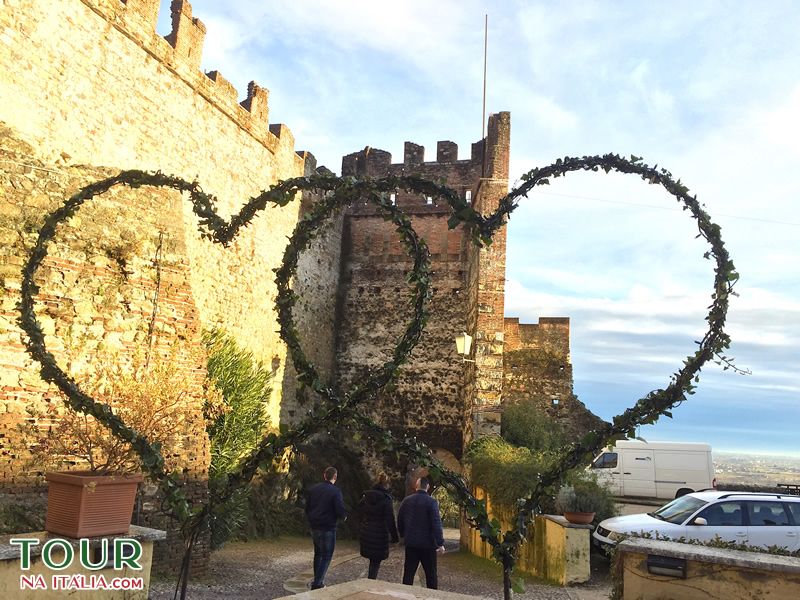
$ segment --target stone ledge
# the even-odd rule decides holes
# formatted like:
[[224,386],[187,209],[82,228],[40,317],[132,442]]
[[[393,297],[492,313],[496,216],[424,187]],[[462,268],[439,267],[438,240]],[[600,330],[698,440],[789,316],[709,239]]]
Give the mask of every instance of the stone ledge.
[[[32,558],[40,555],[42,546],[46,541],[53,539],[63,539],[68,541],[75,547],[79,547],[80,539],[57,535],[46,532],[33,532],[4,536],[0,536],[0,561],[18,559],[20,555],[20,546],[10,544],[10,538],[37,538],[41,543],[30,547],[30,554]],[[133,539],[143,542],[152,542],[166,540],[166,531],[134,525],[131,525],[128,534],[93,537],[89,538],[91,547],[97,546],[103,538],[111,540],[120,538]]]
[[800,574],[800,558],[764,553],[724,549],[670,541],[639,538],[625,540],[618,545],[618,552],[626,552],[658,555],[679,558],[701,562],[710,562],[757,570]]
[[541,517],[548,520],[552,521],[566,528],[579,529],[586,529],[593,530],[594,526],[590,524],[576,524],[570,523],[563,515],[558,515],[542,514]]

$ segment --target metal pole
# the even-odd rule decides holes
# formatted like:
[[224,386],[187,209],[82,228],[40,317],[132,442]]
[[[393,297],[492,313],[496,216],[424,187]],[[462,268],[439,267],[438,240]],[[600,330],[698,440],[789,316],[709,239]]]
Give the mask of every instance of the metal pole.
[[485,14],[484,41],[484,62],[483,85],[482,119],[481,135],[482,151],[482,178],[485,177],[486,163],[485,164],[486,152],[485,127],[486,125],[486,92],[487,70],[488,29],[488,14]]
[[484,61],[483,84],[483,93],[482,116],[482,126],[481,139],[485,138],[486,110],[486,92],[487,70],[487,60],[488,38],[488,14],[485,15],[484,46]]

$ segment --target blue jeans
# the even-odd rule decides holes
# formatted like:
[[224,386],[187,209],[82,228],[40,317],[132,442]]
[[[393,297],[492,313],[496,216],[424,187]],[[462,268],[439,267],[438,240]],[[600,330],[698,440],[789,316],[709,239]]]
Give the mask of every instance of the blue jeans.
[[325,576],[331,562],[334,551],[336,539],[336,530],[326,531],[312,530],[312,537],[314,545],[314,560],[313,564],[314,578],[312,585],[312,589],[317,589],[323,587]]

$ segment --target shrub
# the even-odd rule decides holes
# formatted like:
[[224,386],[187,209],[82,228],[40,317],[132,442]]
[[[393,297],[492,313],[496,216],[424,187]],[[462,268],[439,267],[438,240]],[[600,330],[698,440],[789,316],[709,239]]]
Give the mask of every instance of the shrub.
[[[153,442],[159,442],[165,450],[164,457],[168,468],[176,469],[179,455],[168,450],[178,447],[183,439],[191,434],[191,424],[198,416],[193,413],[185,380],[185,373],[178,368],[174,354],[167,357],[160,357],[150,365],[138,360],[128,367],[115,362],[113,355],[97,363],[91,372],[76,375],[76,380],[88,394],[105,403],[130,426]],[[49,403],[47,410],[28,409],[30,419],[20,426],[32,456],[29,466],[43,470],[52,470],[77,467],[100,473],[122,473],[142,470],[139,457],[129,444],[116,438],[92,416],[76,412],[59,403]]]
[[563,445],[565,440],[564,432],[560,425],[540,410],[534,400],[524,400],[505,407],[502,415],[501,428],[501,434],[504,439],[513,445],[525,447],[533,451],[545,451],[554,450]]
[[557,512],[596,512],[594,521],[598,522],[617,515],[618,509],[609,490],[598,483],[595,476],[581,471],[575,471],[568,475],[566,484],[561,487],[556,496],[554,505]]
[[487,436],[473,441],[464,453],[464,460],[470,465],[472,482],[486,490],[491,498],[492,504],[500,515],[506,516],[515,509],[517,499],[529,495],[539,475],[547,466],[551,458],[547,453],[535,452],[525,447],[517,447],[498,436]]
[[[255,448],[267,431],[269,423],[266,407],[271,391],[271,374],[251,353],[240,348],[233,338],[219,328],[203,333],[203,339],[208,355],[207,369],[209,379],[222,397],[209,396],[204,407],[211,446],[211,462],[209,468],[209,478],[212,484],[216,481],[222,481],[234,470],[241,460]],[[233,497],[216,511],[211,527],[211,548],[219,548],[226,541],[239,533],[250,516],[248,494],[243,490],[238,490]]]

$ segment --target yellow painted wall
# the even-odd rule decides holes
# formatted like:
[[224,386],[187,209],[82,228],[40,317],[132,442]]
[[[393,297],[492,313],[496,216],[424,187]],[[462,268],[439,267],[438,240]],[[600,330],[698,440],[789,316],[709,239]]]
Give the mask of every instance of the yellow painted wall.
[[[525,543],[520,547],[518,560],[515,566],[516,571],[527,573],[559,585],[583,582],[588,581],[590,574],[590,565],[589,561],[590,547],[590,529],[567,527],[542,515],[536,515],[534,522],[534,527],[529,533]],[[471,554],[492,560],[492,546],[481,539],[479,532],[462,522],[461,535],[461,543]],[[477,487],[475,494],[477,499],[486,499],[488,512],[492,515],[491,502],[483,489]],[[504,531],[510,529],[510,524],[500,519]]]
[[778,600],[795,600],[800,598],[800,573],[791,573],[753,569],[740,566],[693,560],[687,561],[687,579],[681,579],[650,574],[647,568],[647,554],[635,552],[623,552],[620,558],[623,580],[623,596],[624,600]]

